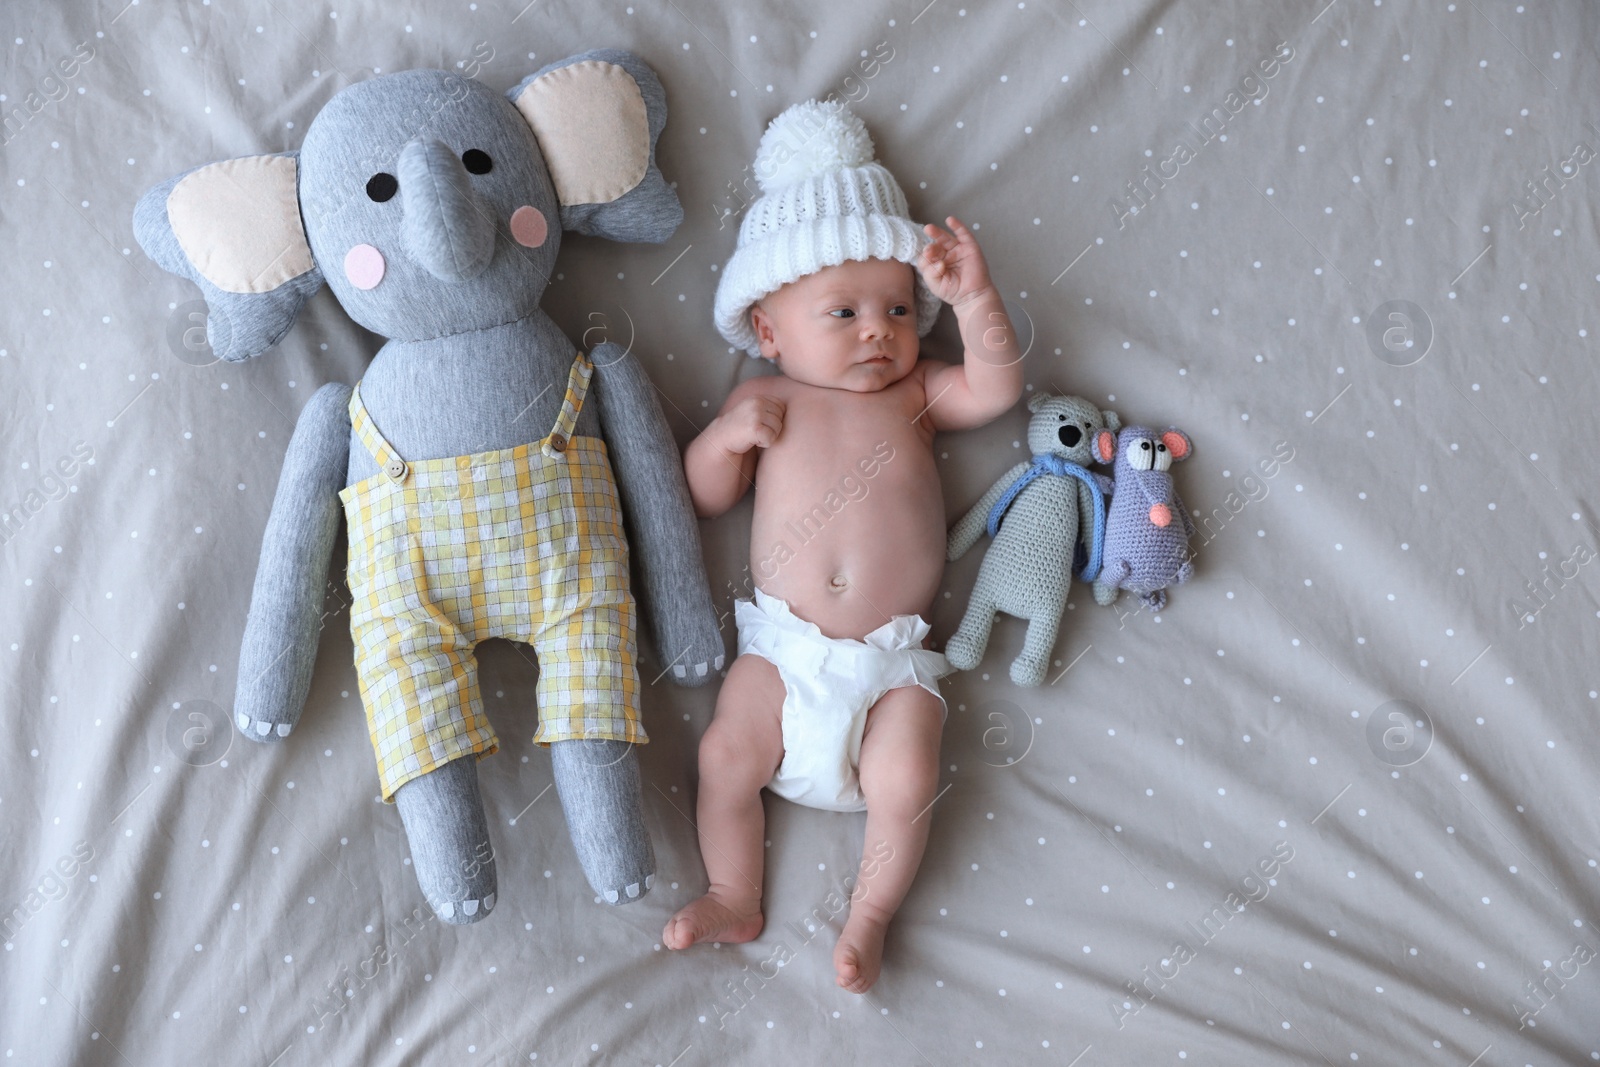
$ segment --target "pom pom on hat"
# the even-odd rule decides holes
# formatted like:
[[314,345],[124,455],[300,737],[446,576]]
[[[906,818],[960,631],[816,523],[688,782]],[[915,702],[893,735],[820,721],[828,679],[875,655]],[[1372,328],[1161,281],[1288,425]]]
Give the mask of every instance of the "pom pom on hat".
[[769,192],[817,175],[847,167],[859,167],[874,161],[874,145],[861,119],[843,106],[825,104],[812,100],[791,107],[774,119],[762,137],[754,162],[755,174],[763,192]]
[[[874,159],[874,145],[861,119],[843,105],[812,100],[788,108],[770,123],[760,142],[753,168],[763,194],[749,205],[740,226],[735,252],[720,275],[714,306],[715,326],[730,344],[758,357],[761,352],[749,316],[750,307],[764,296],[797,279],[848,260],[887,259],[914,265],[928,238],[909,217],[904,194],[891,173]],[[932,327],[942,303],[914,273],[918,336],[925,336]]]

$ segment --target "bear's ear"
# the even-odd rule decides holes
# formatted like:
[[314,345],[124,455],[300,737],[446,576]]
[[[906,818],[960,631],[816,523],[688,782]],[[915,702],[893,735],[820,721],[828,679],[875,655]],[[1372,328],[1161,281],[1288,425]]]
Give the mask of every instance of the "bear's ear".
[[1187,434],[1175,428],[1170,428],[1162,433],[1161,439],[1174,460],[1186,460],[1192,452],[1192,443]]
[[1036,413],[1041,406],[1048,401],[1055,398],[1051,394],[1041,391],[1036,391],[1029,398],[1027,402],[1027,410],[1031,413]]
[[1121,427],[1120,417],[1113,411],[1104,409],[1101,413],[1105,426],[1113,432],[1120,431]]
[[556,187],[563,229],[619,241],[663,243],[676,229],[684,217],[681,204],[655,164],[655,147],[666,120],[665,93],[654,71],[636,56],[623,50],[603,49],[578,54],[546,66],[506,93],[534,132]]
[[163,269],[195,281],[208,304],[207,335],[215,356],[230,361],[244,361],[270,348],[289,330],[301,306],[324,282],[310,250],[298,208],[297,152],[229,159],[192,169],[149,190],[140,198],[134,213],[134,234],[144,252]]
[[1116,444],[1114,431],[1109,430],[1101,430],[1096,435],[1094,441],[1094,451],[1096,459],[1102,463],[1111,463],[1116,454]]

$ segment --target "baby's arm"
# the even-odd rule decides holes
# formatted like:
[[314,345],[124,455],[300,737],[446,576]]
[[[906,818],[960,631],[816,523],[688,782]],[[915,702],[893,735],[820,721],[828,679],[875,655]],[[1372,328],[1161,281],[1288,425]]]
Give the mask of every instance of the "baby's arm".
[[767,383],[758,378],[747,380],[734,388],[716,418],[687,446],[684,457],[685,473],[696,515],[701,518],[715,518],[730,509],[753,483],[759,455],[757,449],[768,447],[776,441],[782,430],[785,406],[782,400],[766,391]]
[[991,281],[983,254],[971,232],[955,217],[946,218],[954,234],[929,223],[926,229],[932,239],[915,264],[929,288],[954,309],[965,349],[963,363],[957,366],[929,359],[925,379],[929,416],[936,430],[958,430],[981,426],[1012,407],[1022,394],[1023,376],[1014,331],[997,289]]

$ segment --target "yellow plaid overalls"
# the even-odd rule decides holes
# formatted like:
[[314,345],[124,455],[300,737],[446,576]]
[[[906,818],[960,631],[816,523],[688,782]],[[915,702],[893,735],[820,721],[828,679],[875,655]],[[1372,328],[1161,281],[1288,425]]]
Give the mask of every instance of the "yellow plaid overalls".
[[598,437],[572,434],[594,366],[581,352],[572,364],[563,405],[553,430],[542,441],[458,457],[404,461],[384,439],[361,402],[358,381],[348,405],[354,429],[381,472],[340,491],[348,526],[352,632],[359,683],[386,803],[403,784],[469,752],[482,757],[498,750],[498,740],[482,708],[473,646],[490,637],[531,643],[538,655],[538,744],[581,737],[647,742],[640,718],[636,650],[636,608],[628,582],[628,549],[606,443]]

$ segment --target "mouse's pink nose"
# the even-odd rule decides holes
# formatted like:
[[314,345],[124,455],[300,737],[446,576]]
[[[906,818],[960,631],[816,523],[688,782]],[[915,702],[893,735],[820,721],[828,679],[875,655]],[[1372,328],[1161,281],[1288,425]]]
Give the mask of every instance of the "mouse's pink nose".
[[1172,520],[1171,510],[1165,504],[1157,504],[1152,506],[1149,512],[1150,522],[1159,527],[1166,527]]

